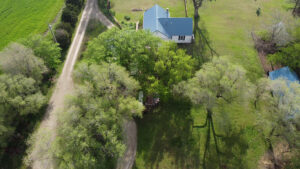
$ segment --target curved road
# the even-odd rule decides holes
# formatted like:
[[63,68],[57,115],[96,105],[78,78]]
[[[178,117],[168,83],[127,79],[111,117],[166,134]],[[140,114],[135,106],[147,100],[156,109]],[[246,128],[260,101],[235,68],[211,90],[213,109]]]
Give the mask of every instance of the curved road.
[[[97,0],[87,0],[86,5],[83,12],[75,35],[67,55],[63,70],[59,78],[57,83],[53,94],[50,100],[49,106],[46,114],[37,132],[40,133],[45,133],[43,138],[34,138],[38,139],[32,147],[32,152],[29,156],[31,157],[32,161],[32,169],[52,169],[54,168],[52,159],[50,155],[46,153],[51,145],[52,141],[55,137],[55,133],[57,122],[57,118],[59,111],[63,109],[64,105],[64,100],[65,96],[71,94],[73,89],[72,72],[74,68],[75,63],[79,54],[83,39],[84,38],[89,19],[92,18],[96,18],[97,19],[109,28],[111,28],[114,26],[102,13],[99,9],[97,4]],[[137,131],[135,122],[133,120],[129,120],[124,122],[124,134],[126,138],[127,149],[123,158],[119,159],[117,167],[119,169],[131,169],[133,165],[135,159],[137,143],[137,136],[136,138]]]

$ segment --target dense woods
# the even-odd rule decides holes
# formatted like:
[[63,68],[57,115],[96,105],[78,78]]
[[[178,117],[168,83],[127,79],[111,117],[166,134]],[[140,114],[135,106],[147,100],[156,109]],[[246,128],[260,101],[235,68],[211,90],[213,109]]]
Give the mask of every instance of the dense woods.
[[[8,144],[17,138],[21,139],[26,136],[22,135],[27,133],[22,133],[16,132],[17,128],[19,125],[23,126],[23,123],[30,119],[34,122],[34,119],[41,114],[47,103],[47,99],[45,95],[47,91],[47,87],[45,88],[44,82],[49,80],[50,76],[48,76],[49,71],[57,71],[55,70],[60,62],[60,48],[50,40],[47,39],[40,36],[31,36],[30,38],[20,40],[23,45],[17,43],[13,43],[4,49],[0,54],[0,66],[1,70],[0,79],[0,86],[1,97],[0,112],[1,118],[0,123],[1,133],[0,137],[1,141],[1,156]],[[30,126],[30,124],[26,124],[26,126]]]
[[195,60],[185,53],[184,49],[179,49],[175,43],[169,42],[164,42],[160,39],[154,36],[149,32],[145,31],[123,30],[113,29],[103,33],[97,38],[89,42],[88,47],[84,54],[85,58],[88,62],[95,63],[107,62],[110,63],[117,63],[125,67],[130,73],[133,76],[140,82],[142,89],[145,95],[158,96],[164,99],[170,95],[170,90],[174,84],[187,79],[193,75],[195,67]]

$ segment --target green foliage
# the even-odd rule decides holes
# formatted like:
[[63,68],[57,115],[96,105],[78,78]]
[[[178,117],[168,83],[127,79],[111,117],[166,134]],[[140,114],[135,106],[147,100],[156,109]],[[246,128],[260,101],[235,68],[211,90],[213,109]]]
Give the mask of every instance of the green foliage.
[[57,46],[59,45],[53,42],[53,41],[43,37],[39,35],[34,35],[36,36],[30,36],[29,38],[21,40],[21,43],[25,46],[32,49],[35,56],[42,58],[44,60],[45,64],[48,68],[52,70],[56,70],[60,64],[61,62],[60,57],[61,59],[61,49]]
[[215,57],[212,61],[204,64],[202,68],[196,73],[195,77],[185,82],[179,83],[174,89],[175,92],[184,96],[190,99],[193,104],[199,105],[203,105],[206,109],[210,111],[217,106],[217,100],[222,99],[229,103],[238,98],[240,99],[244,97],[247,93],[248,81],[245,75],[246,71],[242,67],[235,65],[231,63],[224,57],[217,58]]
[[107,30],[107,27],[100,22],[99,20],[95,19],[91,19],[88,24],[87,28],[86,35],[88,38],[89,39],[95,38],[96,37],[101,33]]
[[27,48],[22,45],[14,43],[7,47],[4,51],[0,53],[0,63],[2,71],[5,73],[13,75],[23,75],[28,78],[32,78],[36,80],[39,84],[43,77],[43,74],[47,72],[47,68],[44,64],[44,61],[40,58],[36,57],[31,50]]
[[[263,133],[265,137],[273,142],[275,142],[274,140],[278,139],[278,136],[283,138],[284,140],[288,141],[290,146],[296,145],[300,146],[300,142],[298,143],[294,141],[298,140],[294,138],[298,131],[298,138],[300,133],[296,128],[298,117],[298,112],[300,109],[300,85],[297,83],[293,83],[287,84],[286,80],[282,79],[278,79],[273,81],[268,81],[268,84],[266,84],[266,88],[264,92],[268,94],[269,96],[265,98],[259,100],[265,104],[261,106],[264,111],[260,109],[258,118],[258,122],[261,126],[264,133]],[[272,95],[269,93],[272,92]]]
[[35,80],[31,78],[27,78],[21,75],[14,75],[16,76],[8,75],[0,75],[0,134],[0,140],[1,144],[0,145],[1,149],[0,156],[3,150],[8,142],[8,138],[12,136],[14,132],[15,128],[21,120],[25,116],[29,114],[37,114],[46,103],[46,98],[41,93],[39,89],[38,85]]
[[64,111],[59,114],[56,137],[51,147],[47,147],[49,138],[45,132],[36,133],[28,142],[32,145],[37,145],[41,146],[41,150],[37,153],[29,149],[29,154],[26,160],[29,166],[33,158],[36,159],[52,158],[56,164],[56,168],[104,168],[114,168],[114,162],[124,153],[125,149],[123,138],[122,127],[124,118],[128,119],[134,116],[141,116],[144,109],[142,103],[138,102],[135,97],[139,88],[138,82],[131,78],[125,69],[115,64],[109,64],[105,63],[100,65],[88,65],[84,63],[78,65],[74,73],[74,77],[76,84],[75,93],[68,101]]
[[81,8],[75,5],[68,3],[66,3],[66,7],[64,8],[68,8],[71,12],[72,10],[77,16],[79,14],[81,10],[80,11]]
[[62,29],[56,29],[55,34],[55,36],[59,45],[62,49],[67,49],[70,44],[71,38],[71,36],[66,30]]
[[124,16],[124,19],[128,21],[131,19],[129,16]]
[[75,26],[78,19],[77,17],[77,13],[76,13],[77,11],[71,10],[73,9],[68,7],[68,6],[66,7],[65,7],[62,13],[62,14],[61,18],[63,22],[70,23],[73,27]]
[[193,75],[195,61],[181,49],[177,48],[176,44],[169,42],[163,43],[161,39],[153,36],[150,32],[144,31],[124,30],[112,29],[103,33],[97,38],[89,42],[88,47],[84,54],[85,58],[91,63],[97,63],[106,62],[110,63],[115,62],[125,67],[140,83],[144,92],[150,95],[154,95],[158,94],[162,97],[169,95],[169,91],[172,86],[182,80],[186,80]]
[[67,5],[72,5],[78,7],[79,9],[83,7],[84,1],[85,0],[66,0],[66,5],[69,6]]
[[268,55],[268,60],[273,63],[278,64],[280,64],[291,67],[291,68],[296,69],[300,68],[300,43],[294,43],[290,45],[289,45],[286,47],[280,48],[278,52],[274,53],[275,54]]
[[70,23],[62,22],[61,22],[57,25],[56,25],[55,29],[62,29],[66,30],[69,34],[72,34],[74,30],[74,29],[71,25]]
[[115,13],[110,10],[111,6],[111,1],[109,0],[98,0],[98,3],[99,7],[104,14],[109,17],[113,16],[114,14]]
[[265,30],[266,31],[259,31],[257,34],[263,41],[270,42],[272,38],[270,33],[269,32]]

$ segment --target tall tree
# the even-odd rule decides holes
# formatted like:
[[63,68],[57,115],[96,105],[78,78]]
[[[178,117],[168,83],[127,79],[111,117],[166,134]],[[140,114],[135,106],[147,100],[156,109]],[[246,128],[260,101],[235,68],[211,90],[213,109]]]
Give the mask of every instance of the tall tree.
[[199,8],[201,7],[204,0],[193,0],[194,12],[194,16],[195,18],[199,18]]
[[[206,159],[208,154],[208,147],[210,143],[210,137],[212,132],[213,136],[213,140],[216,146],[215,148],[217,153],[218,159],[217,158],[219,167],[221,167],[221,161],[219,156],[221,152],[218,145],[218,134],[216,133],[213,121],[213,117],[223,116],[215,112],[218,107],[220,103],[225,102],[228,104],[238,100],[242,100],[250,96],[248,92],[249,83],[245,75],[245,71],[241,66],[235,65],[231,63],[224,57],[215,57],[211,62],[205,63],[201,69],[197,72],[193,78],[187,81],[182,82],[175,86],[174,91],[175,93],[183,96],[188,98],[193,104],[204,107],[206,115],[206,122],[201,126],[193,126],[196,128],[203,128],[207,127],[207,135],[203,159],[203,168],[207,167]],[[222,123],[227,123],[224,119]],[[224,132],[227,130],[225,128]]]
[[33,50],[34,55],[44,60],[45,64],[48,68],[52,70],[56,70],[61,62],[61,49],[60,49],[58,44],[55,43],[51,40],[41,36],[42,35],[34,35],[22,40],[21,39],[21,44]]
[[42,137],[47,138],[47,134],[42,131],[34,135],[30,142],[32,144],[32,141],[43,141],[32,145],[42,145],[40,149],[35,152],[29,152],[27,159],[28,165],[33,158],[42,160],[49,157],[55,161],[56,167],[61,169],[68,168],[98,168],[102,169],[110,168],[114,168],[114,162],[122,155],[126,148],[124,144],[122,130],[122,122],[123,118],[131,118],[134,116],[141,116],[143,109],[143,105],[135,99],[139,86],[138,82],[131,78],[125,69],[113,63],[109,64],[105,63],[100,65],[88,65],[84,63],[79,65],[74,72],[74,76],[76,84],[76,90],[74,95],[68,100],[66,108],[60,115],[58,120],[57,135],[51,147],[47,146],[49,140],[39,139]]
[[43,79],[43,74],[47,72],[47,68],[44,64],[44,61],[40,58],[36,57],[31,50],[19,44],[14,43],[4,49],[4,51],[0,53],[0,63],[2,71],[5,73],[13,75],[23,75],[28,78],[32,78],[39,82]]
[[299,123],[300,97],[300,85],[297,83],[291,83],[287,84],[286,80],[282,79],[278,79],[274,81],[265,81],[266,88],[260,92],[268,97],[262,97],[257,101],[261,102],[261,107],[257,108],[258,112],[257,121],[263,135],[265,139],[266,144],[268,148],[268,152],[271,156],[271,160],[275,168],[280,168],[284,167],[280,160],[275,156],[274,149],[276,142],[286,141],[292,151],[299,149],[300,145],[299,138],[300,138]]
[[1,148],[0,156],[3,149],[7,145],[9,137],[13,135],[15,128],[18,124],[26,115],[31,114],[37,114],[46,103],[46,98],[41,93],[37,84],[35,80],[31,78],[27,78],[21,75],[12,76],[10,75],[0,75],[0,150]]
[[115,62],[125,67],[140,83],[143,90],[146,94],[153,95],[157,94],[162,97],[167,96],[171,87],[182,80],[186,80],[192,76],[194,71],[195,60],[186,54],[184,50],[178,48],[175,43],[171,43],[163,42],[158,38],[152,35],[150,32],[144,31],[124,30],[112,29],[103,33],[97,38],[90,42],[84,55],[90,63],[110,62],[109,63]]

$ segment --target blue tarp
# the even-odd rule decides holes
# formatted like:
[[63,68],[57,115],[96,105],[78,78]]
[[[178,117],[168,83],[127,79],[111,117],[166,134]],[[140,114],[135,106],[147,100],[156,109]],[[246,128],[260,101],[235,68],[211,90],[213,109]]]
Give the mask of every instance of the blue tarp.
[[269,77],[271,80],[275,80],[279,78],[283,78],[291,82],[298,82],[298,83],[300,82],[299,78],[296,73],[292,71],[289,67],[286,66],[286,67],[281,68],[277,70],[273,71],[269,73]]

